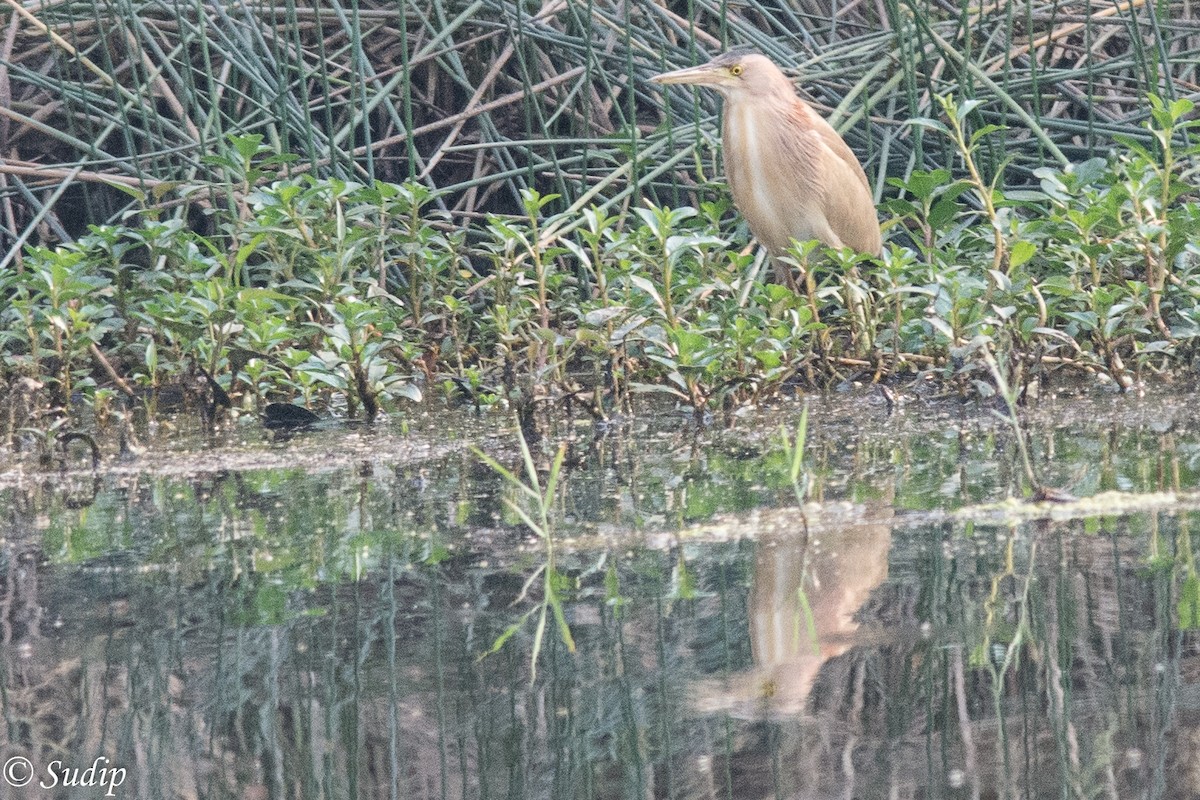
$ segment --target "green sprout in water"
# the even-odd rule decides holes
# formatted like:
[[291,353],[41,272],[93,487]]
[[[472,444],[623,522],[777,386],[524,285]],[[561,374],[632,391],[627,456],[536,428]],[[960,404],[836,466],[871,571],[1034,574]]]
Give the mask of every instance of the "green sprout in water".
[[543,593],[541,601],[501,633],[483,657],[496,653],[536,614],[537,618],[531,655],[531,685],[536,679],[538,658],[542,648],[549,615],[553,614],[561,639],[569,652],[575,653],[575,644],[563,610],[562,598],[568,584],[568,578],[557,569],[550,516],[566,452],[566,442],[560,445],[543,484],[523,432],[518,423],[517,432],[526,475],[525,480],[477,448],[472,448],[480,459],[501,476],[505,482],[525,496],[528,506],[510,498],[504,498],[505,503],[544,544],[545,560],[526,581],[513,605],[525,599],[530,589],[539,576],[543,578]]
[[[799,516],[805,538],[808,534],[807,516],[802,508],[812,488],[808,473],[804,468],[809,409],[806,401],[801,414],[794,437],[790,436],[786,428],[781,427],[780,435],[785,453],[789,460],[789,479],[797,502],[801,509]],[[814,613],[804,584],[810,579],[806,554],[803,572],[804,577],[797,586],[796,592],[799,612],[793,617],[793,640],[798,647],[804,642],[813,655],[819,655],[820,646]]]
[[808,406],[806,402],[799,420],[794,438],[790,437],[786,428],[781,428],[780,435],[785,452],[788,456],[790,465],[789,477],[797,502],[802,505],[807,498],[810,487],[809,475],[803,468],[808,424]]

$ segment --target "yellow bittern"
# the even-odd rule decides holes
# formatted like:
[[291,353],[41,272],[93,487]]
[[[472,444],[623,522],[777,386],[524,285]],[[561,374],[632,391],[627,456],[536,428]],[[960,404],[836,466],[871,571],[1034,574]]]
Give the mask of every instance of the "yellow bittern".
[[657,75],[651,80],[661,84],[690,84],[714,89],[724,98],[723,161],[734,202],[755,236],[767,249],[775,263],[777,280],[790,284],[790,270],[776,260],[796,241],[818,240],[829,247],[846,247],[875,256],[882,250],[880,228],[868,180],[857,158],[840,136],[813,108],[797,96],[791,83],[774,63],[760,54],[732,51],[705,64]]

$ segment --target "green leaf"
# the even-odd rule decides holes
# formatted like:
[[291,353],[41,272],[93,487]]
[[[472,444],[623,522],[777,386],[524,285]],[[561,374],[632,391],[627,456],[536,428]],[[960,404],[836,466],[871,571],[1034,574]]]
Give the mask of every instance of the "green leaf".
[[1179,620],[1178,625],[1181,630],[1195,630],[1200,629],[1200,577],[1193,571],[1189,571],[1179,587],[1179,599],[1177,607]]
[[958,105],[954,110],[956,118],[961,122],[971,113],[977,108],[983,104],[983,101],[979,99],[969,99]]
[[637,275],[630,275],[629,280],[635,286],[651,296],[659,306],[663,305],[662,299],[657,289],[652,282],[645,278]]
[[238,248],[234,261],[234,265],[239,268],[243,266],[250,255],[254,253],[262,242],[267,238],[267,233],[259,233],[252,237],[250,241]]
[[944,123],[932,118],[920,117],[907,120],[907,124],[912,126],[928,128],[947,135],[950,133],[948,128]]
[[707,246],[713,246],[722,247],[728,244],[726,240],[713,235],[691,234],[682,234],[668,237],[665,243],[665,251],[669,256],[680,250],[686,248],[701,248]]
[[622,306],[610,306],[605,308],[595,309],[584,314],[583,319],[584,323],[593,327],[601,327],[627,311],[626,307]]
[[694,363],[696,357],[703,354],[712,347],[712,342],[703,334],[681,329],[671,330],[671,337],[677,346],[680,363],[685,365]]
[[1095,330],[1099,324],[1099,317],[1095,312],[1089,311],[1073,311],[1063,313],[1064,317],[1077,323],[1084,332]]
[[263,134],[248,134],[244,135],[235,135],[230,137],[231,142],[235,150],[243,160],[248,161],[260,152],[263,148],[262,144],[263,138]]
[[517,503],[510,498],[505,497],[504,502],[522,521],[534,534],[543,539],[547,538],[547,532]]
[[563,441],[560,445],[552,464],[548,475],[542,501],[543,506],[548,508],[552,506],[553,504],[562,466],[565,460],[567,448],[567,442]]
[[989,269],[986,272],[991,276],[997,287],[1002,292],[1007,292],[1011,291],[1012,283],[1009,277],[999,270]]
[[132,197],[140,204],[144,204],[147,196],[146,193],[132,186],[120,182],[108,180],[101,178],[101,181],[107,185]]
[[1177,120],[1191,113],[1195,107],[1195,103],[1191,100],[1187,98],[1181,98],[1172,102],[1169,109],[1172,121]]
[[388,391],[390,394],[408,399],[415,403],[420,403],[423,397],[421,389],[417,384],[405,381],[389,386]]
[[931,171],[914,171],[910,176],[907,182],[898,181],[894,184],[906,189],[920,200],[929,200],[940,187],[944,187],[952,182],[952,176],[948,169],[936,169]]
[[527,613],[522,619],[512,624],[496,637],[491,646],[487,651],[480,656],[480,660],[486,656],[494,654],[500,650],[508,640],[518,632],[523,625],[529,614]]
[[1029,261],[1037,251],[1037,246],[1031,242],[1024,240],[1020,240],[1013,244],[1010,253],[1010,268],[1017,268]]
[[[790,479],[793,484],[797,483],[801,472],[806,444],[809,408],[806,402],[803,408],[800,420],[798,424],[795,439],[791,444],[792,458],[790,469]],[[785,445],[789,444],[785,431],[784,436]]]
[[531,687],[535,683],[537,674],[537,663],[541,650],[546,627],[548,602],[540,604],[540,612],[535,630],[533,644],[531,650],[531,668],[530,683]]
[[[560,637],[569,652],[574,653],[577,649],[571,632],[563,611],[561,600],[557,592],[555,593],[548,595],[548,600],[558,627]],[[548,570],[547,581],[552,580],[552,576]]]
[[754,357],[764,369],[771,370],[779,367],[782,363],[782,354],[774,350],[763,350],[754,352]]
[[[292,296],[273,289],[262,287],[251,287],[240,290],[235,297],[236,303],[240,305],[251,305],[263,301],[265,305],[269,305],[273,308],[278,309],[277,303],[290,305],[296,302],[296,298]],[[272,301],[268,304],[264,301]]]
[[630,382],[630,391],[642,394],[661,393],[668,394],[686,401],[689,399],[687,395],[669,386],[658,384],[652,384],[641,382]]
[[1090,185],[1105,175],[1108,170],[1108,161],[1100,157],[1095,157],[1077,164],[1073,164],[1068,167],[1068,172],[1074,175],[1080,186]]
[[681,550],[677,565],[674,584],[673,599],[680,600],[692,600],[697,598],[698,593],[695,579],[688,567]]
[[961,208],[954,198],[950,197],[941,197],[932,207],[929,214],[928,221],[929,225],[935,230],[939,230],[949,223],[956,215]]
[[501,475],[507,483],[525,489],[527,493],[528,490],[516,475],[477,447],[472,446],[471,449],[479,459],[485,463],[491,469]]
[[1145,161],[1153,163],[1156,159],[1142,143],[1126,135],[1115,134],[1112,139],[1142,158]]
[[1012,189],[1003,192],[1003,199],[1007,201],[1029,203],[1041,203],[1046,201],[1050,196],[1046,193],[1042,191],[1025,189]]
[[925,320],[939,333],[952,343],[956,340],[953,330],[946,321],[939,317],[931,316]]
[[1006,129],[1006,126],[991,124],[987,124],[977,129],[970,135],[969,146],[974,147],[979,140],[992,133]]

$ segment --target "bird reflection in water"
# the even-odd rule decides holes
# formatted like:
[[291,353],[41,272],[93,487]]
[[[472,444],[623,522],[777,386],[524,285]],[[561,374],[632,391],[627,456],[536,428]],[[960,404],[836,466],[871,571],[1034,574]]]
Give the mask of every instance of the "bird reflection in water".
[[[851,684],[854,661],[837,659],[865,640],[857,616],[873,591],[886,581],[894,510],[889,496],[853,510],[845,520],[813,520],[809,533],[798,518],[790,531],[768,533],[758,543],[749,600],[749,632],[753,668],[720,680],[703,680],[694,685],[693,702],[701,712],[724,711],[738,716],[799,715],[808,710],[812,688],[823,669],[839,674],[826,676],[834,686]],[[840,704],[844,698],[824,698],[822,705]]]

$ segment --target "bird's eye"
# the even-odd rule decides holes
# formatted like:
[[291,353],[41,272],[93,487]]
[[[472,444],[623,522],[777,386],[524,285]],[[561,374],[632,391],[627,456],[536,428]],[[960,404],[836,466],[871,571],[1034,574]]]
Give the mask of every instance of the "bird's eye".
[[743,66],[739,64],[736,64],[730,67],[730,74],[735,77],[740,76],[743,72]]

